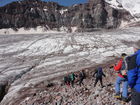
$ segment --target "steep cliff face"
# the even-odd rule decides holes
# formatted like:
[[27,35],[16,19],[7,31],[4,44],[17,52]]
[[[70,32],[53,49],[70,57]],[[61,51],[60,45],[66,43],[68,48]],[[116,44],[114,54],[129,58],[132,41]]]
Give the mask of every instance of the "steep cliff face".
[[56,11],[58,11],[65,7],[63,7],[58,5],[57,3],[51,2],[46,3],[39,0],[26,0],[24,1],[18,2],[14,2],[5,6],[0,8],[0,22],[1,20],[0,28],[7,28],[12,27],[17,28],[24,27],[28,28],[31,27],[35,27],[39,25],[44,25],[48,24],[49,26],[49,27],[53,28],[57,26],[58,22],[59,20],[60,22],[60,13]]
[[44,2],[40,0],[22,0],[24,1],[14,2],[3,7],[0,7],[0,29],[5,28],[11,28],[16,29],[22,27],[28,28],[32,27],[34,28],[38,26],[43,26],[47,28],[45,29],[56,29],[59,31],[61,27],[66,27],[70,32],[72,29],[72,27],[76,27],[78,32],[79,31],[86,31],[91,30],[95,28],[116,28],[120,26],[122,20],[124,20],[128,21],[132,18],[130,14],[126,10],[122,9],[115,9],[113,8],[107,3],[103,0],[89,0],[89,2],[84,4],[80,4],[74,5],[70,7],[65,7],[53,2]]

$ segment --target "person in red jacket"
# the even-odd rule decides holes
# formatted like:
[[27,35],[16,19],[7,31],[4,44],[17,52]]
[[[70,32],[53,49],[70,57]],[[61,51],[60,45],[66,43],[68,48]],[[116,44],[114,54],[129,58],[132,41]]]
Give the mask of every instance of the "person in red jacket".
[[[122,71],[120,70],[127,70],[127,65],[125,61],[127,60],[125,60],[127,55],[128,54],[122,53],[121,58],[117,64],[118,65],[114,65],[114,69],[118,74],[115,85],[115,91],[116,93],[115,98],[120,99],[121,97],[122,100],[126,102],[128,99],[128,84],[127,75],[122,75]],[[120,86],[123,82],[122,95],[120,93]]]

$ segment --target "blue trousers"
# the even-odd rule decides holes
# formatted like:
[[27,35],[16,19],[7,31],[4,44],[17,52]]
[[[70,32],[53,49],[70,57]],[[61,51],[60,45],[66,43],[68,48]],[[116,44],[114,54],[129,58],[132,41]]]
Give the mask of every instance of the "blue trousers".
[[120,93],[120,86],[123,82],[122,95],[125,99],[126,98],[128,97],[128,80],[124,78],[122,78],[118,76],[116,80],[115,87],[115,91],[116,93]]

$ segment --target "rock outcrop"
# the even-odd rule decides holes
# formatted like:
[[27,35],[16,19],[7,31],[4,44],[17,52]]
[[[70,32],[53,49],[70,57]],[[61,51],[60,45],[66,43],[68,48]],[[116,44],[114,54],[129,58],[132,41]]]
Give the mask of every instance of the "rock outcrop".
[[89,2],[84,4],[79,4],[68,7],[65,7],[53,2],[46,2],[39,0],[25,0],[21,1],[15,2],[5,5],[7,6],[1,7],[0,8],[0,29],[5,28],[11,28],[15,29],[15,31],[19,28],[23,27],[27,29],[32,27],[35,28],[38,26],[42,26],[46,27],[47,30],[51,30],[54,29],[60,31],[61,31],[62,28],[66,27],[67,31],[71,32],[73,29],[73,27],[76,27],[77,31],[93,31],[93,29],[98,28],[115,28],[119,27],[122,21],[126,21],[128,22],[132,17],[129,12],[121,8],[119,9],[111,7],[110,5],[103,0],[89,0]]

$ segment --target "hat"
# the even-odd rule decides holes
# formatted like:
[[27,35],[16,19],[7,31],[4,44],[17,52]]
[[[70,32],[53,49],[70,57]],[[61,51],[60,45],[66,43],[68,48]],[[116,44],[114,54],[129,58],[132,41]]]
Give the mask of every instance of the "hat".
[[126,53],[122,53],[121,56],[124,57],[128,55]]

